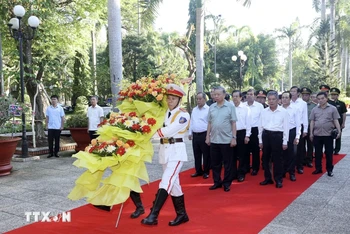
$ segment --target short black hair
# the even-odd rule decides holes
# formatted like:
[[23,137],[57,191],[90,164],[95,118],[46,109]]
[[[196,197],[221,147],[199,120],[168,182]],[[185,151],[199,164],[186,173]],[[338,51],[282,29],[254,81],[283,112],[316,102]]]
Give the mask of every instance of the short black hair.
[[238,93],[240,98],[241,96],[242,98],[242,92],[239,90],[233,90],[231,94],[233,96],[234,93]]
[[295,88],[297,89],[297,93],[300,93],[301,91],[298,86],[293,86],[289,89],[291,90]]
[[327,99],[328,97],[328,96],[327,92],[322,92],[324,91],[320,92],[317,94],[317,97],[321,95],[324,95]]
[[59,99],[57,95],[53,95],[49,98],[53,99],[51,98],[56,98],[58,101]]
[[290,100],[292,97],[291,93],[288,91],[284,91],[281,95],[282,98],[283,94],[288,93],[286,94],[290,94],[289,95]]

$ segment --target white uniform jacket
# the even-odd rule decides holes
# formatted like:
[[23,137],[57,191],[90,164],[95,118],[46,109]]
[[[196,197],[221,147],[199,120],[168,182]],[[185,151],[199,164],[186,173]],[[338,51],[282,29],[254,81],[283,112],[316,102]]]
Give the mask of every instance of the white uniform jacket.
[[[158,129],[156,134],[161,138],[180,138],[184,141],[184,137],[188,129],[189,124],[190,120],[190,116],[187,111],[179,107],[178,107],[171,111],[170,112],[169,108],[165,116],[164,123],[164,127]],[[160,144],[159,157],[159,164],[165,164],[170,161],[188,161],[186,149],[186,146],[184,142],[175,142],[174,144],[164,143],[166,144]],[[168,117],[169,111],[171,114],[169,118]]]

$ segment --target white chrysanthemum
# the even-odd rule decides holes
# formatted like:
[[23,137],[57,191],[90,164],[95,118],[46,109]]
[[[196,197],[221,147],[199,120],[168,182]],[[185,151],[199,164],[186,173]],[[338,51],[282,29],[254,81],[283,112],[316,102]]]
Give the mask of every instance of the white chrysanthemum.
[[124,125],[128,127],[132,127],[133,123],[131,120],[126,120],[124,123]]
[[106,149],[107,152],[110,153],[114,152],[116,149],[116,147],[112,145],[109,145]]
[[131,118],[131,119],[135,124],[139,123],[139,118],[134,116],[134,117]]

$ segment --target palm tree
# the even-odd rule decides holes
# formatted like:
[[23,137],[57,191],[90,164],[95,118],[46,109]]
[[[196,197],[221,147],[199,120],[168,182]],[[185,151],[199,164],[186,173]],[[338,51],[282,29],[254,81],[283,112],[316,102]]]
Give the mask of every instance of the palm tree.
[[204,1],[200,0],[196,0],[196,83],[197,87],[196,89],[197,93],[199,92],[203,92],[203,78],[204,58],[204,10],[203,12]]
[[293,44],[293,40],[294,36],[298,33],[299,29],[299,25],[298,22],[294,22],[294,23],[289,26],[290,27],[285,27],[278,29],[274,30],[279,33],[278,38],[283,38],[281,39],[287,38],[288,40],[288,44],[289,70],[289,84],[291,88],[292,86],[293,81],[292,74],[292,62]]

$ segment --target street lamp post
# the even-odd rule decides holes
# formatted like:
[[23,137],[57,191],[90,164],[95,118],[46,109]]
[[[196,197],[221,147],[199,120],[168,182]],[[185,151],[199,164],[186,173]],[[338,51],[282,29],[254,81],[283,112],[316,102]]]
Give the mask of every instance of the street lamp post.
[[[242,87],[243,81],[243,76],[242,71],[244,66],[247,59],[247,57],[244,53],[244,52],[240,50],[239,52],[238,50],[238,54],[240,63],[240,73],[239,88],[240,92]],[[236,55],[233,55],[232,57],[232,61],[234,62],[238,59]]]
[[[16,17],[11,19],[8,24],[9,30],[12,37],[19,42],[19,47],[20,67],[20,71],[21,93],[21,102],[24,103],[24,92],[25,94],[24,79],[23,56],[23,40],[32,40],[34,37],[36,28],[39,26],[40,20],[35,16],[30,16],[28,19],[28,24],[32,30],[30,35],[25,35],[23,31],[22,32],[22,27],[21,23],[22,19],[25,14],[25,9],[20,5],[16,5],[13,10]],[[26,133],[26,120],[24,111],[22,111],[22,153],[21,157],[24,158],[28,157],[28,145]]]

